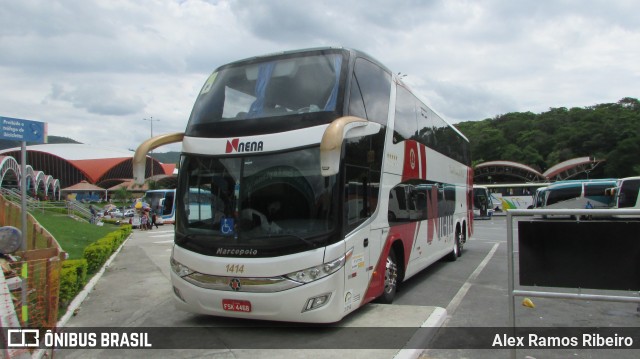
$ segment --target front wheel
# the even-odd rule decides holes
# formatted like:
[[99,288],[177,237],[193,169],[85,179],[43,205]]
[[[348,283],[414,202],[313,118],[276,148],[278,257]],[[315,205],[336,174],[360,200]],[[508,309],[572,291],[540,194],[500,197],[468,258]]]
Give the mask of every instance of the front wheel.
[[384,285],[384,289],[383,293],[379,298],[379,302],[385,304],[391,304],[395,296],[397,288],[398,268],[395,253],[392,247],[389,251],[386,263]]

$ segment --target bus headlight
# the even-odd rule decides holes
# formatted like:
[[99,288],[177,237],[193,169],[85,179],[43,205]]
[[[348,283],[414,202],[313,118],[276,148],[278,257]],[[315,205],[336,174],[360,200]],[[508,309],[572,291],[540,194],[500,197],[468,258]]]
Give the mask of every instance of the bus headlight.
[[180,277],[185,277],[195,272],[188,267],[182,264],[177,261],[172,257],[171,256],[170,263],[171,267],[174,273],[175,273]]
[[330,275],[334,273],[344,266],[346,255],[339,258],[321,265],[312,267],[298,271],[287,274],[285,277],[292,280],[302,283],[308,283],[325,277]]

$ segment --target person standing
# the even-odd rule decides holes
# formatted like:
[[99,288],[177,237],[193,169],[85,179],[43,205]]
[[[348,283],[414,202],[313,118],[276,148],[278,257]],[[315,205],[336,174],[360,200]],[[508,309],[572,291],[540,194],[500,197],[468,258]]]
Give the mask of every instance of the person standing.
[[95,225],[97,217],[97,212],[93,205],[90,205],[89,208],[91,215],[90,223]]
[[140,229],[142,230],[146,230],[147,229],[148,221],[148,216],[146,212],[147,211],[143,211],[143,213],[141,217]]

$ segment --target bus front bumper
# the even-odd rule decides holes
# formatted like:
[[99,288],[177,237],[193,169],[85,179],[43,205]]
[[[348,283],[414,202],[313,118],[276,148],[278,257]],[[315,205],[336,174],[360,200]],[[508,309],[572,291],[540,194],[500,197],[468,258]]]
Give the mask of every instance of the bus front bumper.
[[[174,302],[178,309],[199,314],[227,317],[279,321],[315,323],[331,323],[339,321],[352,309],[342,296],[344,285],[344,267],[328,277],[290,289],[278,292],[260,293],[234,291],[214,290],[200,287],[186,281],[175,273],[171,272]],[[308,310],[314,305],[318,306]]]

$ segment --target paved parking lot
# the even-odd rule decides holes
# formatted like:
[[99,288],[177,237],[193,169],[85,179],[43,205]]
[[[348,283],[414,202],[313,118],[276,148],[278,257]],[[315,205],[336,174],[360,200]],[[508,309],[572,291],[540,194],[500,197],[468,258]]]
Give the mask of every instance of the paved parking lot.
[[[431,324],[448,328],[472,328],[485,327],[490,331],[508,326],[507,264],[505,217],[495,217],[492,221],[475,221],[475,236],[466,244],[463,256],[456,262],[439,262],[409,280],[401,286],[393,305],[373,305],[361,309],[345,319],[344,324],[359,327],[419,327],[436,310],[439,315],[432,317]],[[175,310],[172,303],[168,260],[172,246],[173,226],[163,226],[150,231],[135,231],[73,316],[64,326],[105,327],[215,327],[232,325],[238,323],[218,318],[195,315]],[[237,358],[306,356],[310,358],[333,357],[346,354],[350,357],[384,358],[401,357],[444,358],[509,357],[509,350],[426,349],[418,346],[419,350],[368,350],[364,349],[340,351],[336,348],[325,350],[258,350],[254,349],[178,350],[159,351],[153,350],[57,350],[55,355],[69,358],[139,356],[155,355],[187,358],[196,357]],[[636,304],[540,299],[534,299],[535,309],[516,306],[517,327],[637,327],[640,322]],[[517,350],[518,357],[547,358],[601,358],[610,355],[633,358],[640,356],[638,350],[596,351],[568,349],[547,351]],[[272,340],[280,342],[288,340],[276,334]]]

